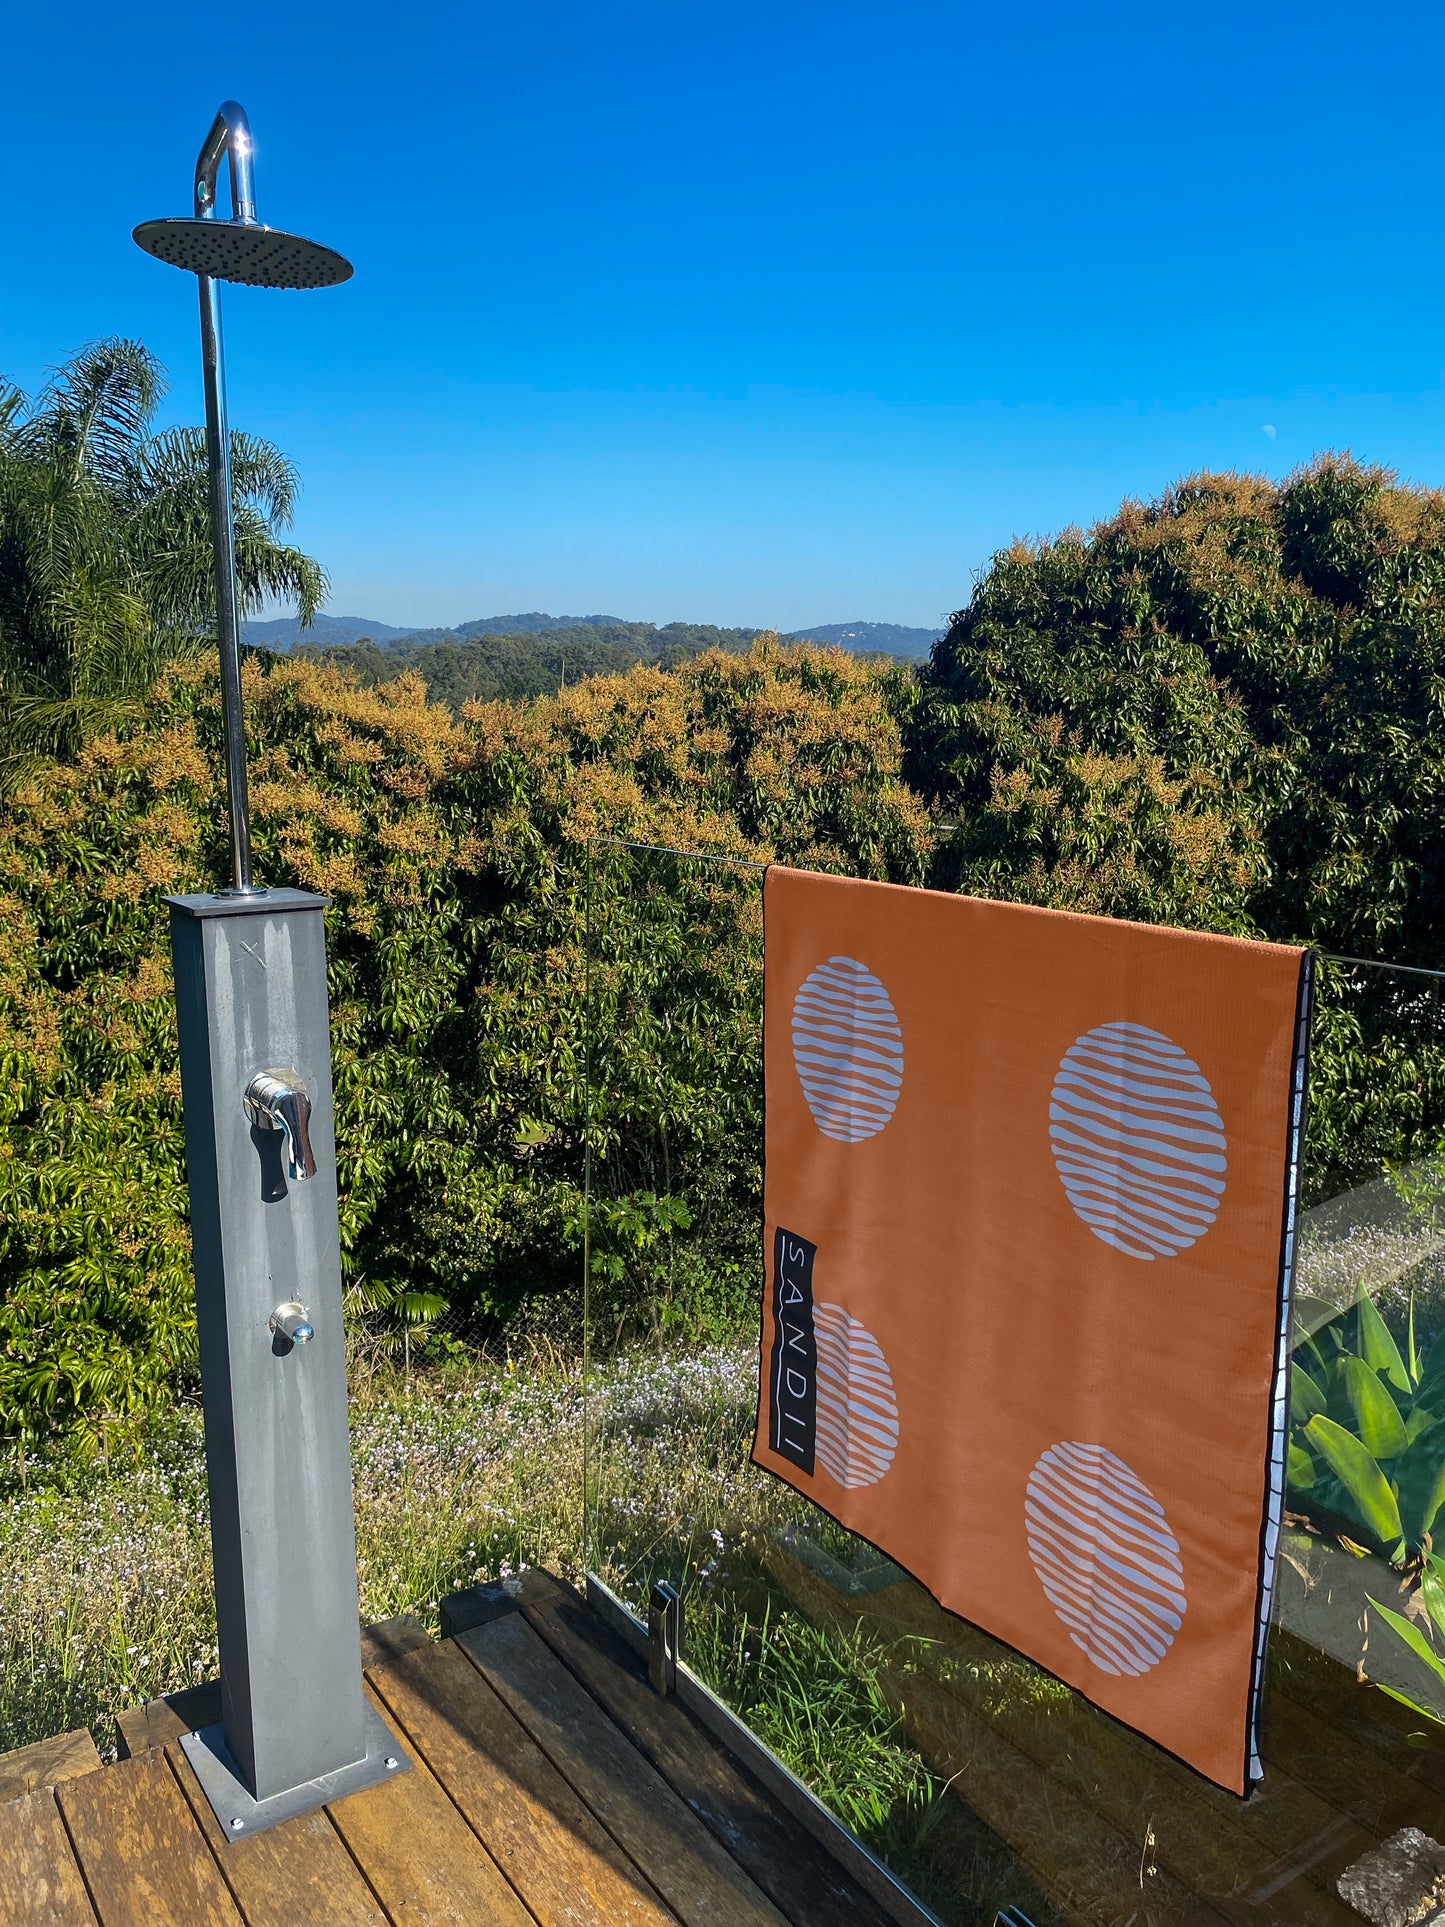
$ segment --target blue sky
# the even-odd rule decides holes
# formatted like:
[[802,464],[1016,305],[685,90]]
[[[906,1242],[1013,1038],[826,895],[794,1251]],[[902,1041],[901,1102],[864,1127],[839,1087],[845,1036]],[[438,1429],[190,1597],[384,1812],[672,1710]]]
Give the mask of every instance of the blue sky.
[[135,221],[187,209],[193,154],[220,98],[241,99],[256,131],[259,214],[339,247],[358,268],[347,288],[310,294],[226,293],[232,423],[272,437],[298,460],[306,483],[297,535],[332,571],[331,611],[427,625],[522,609],[781,626],[859,618],[930,624],[966,599],[975,573],[1010,536],[1088,522],[1203,465],[1285,473],[1320,448],[1346,446],[1422,481],[1445,482],[1445,125],[1438,105],[1445,16],[1419,5],[1009,6],[732,1],[728,7],[258,4],[241,11],[78,3],[10,10],[0,137],[0,371],[29,388],[68,350],[103,332],[139,334],[171,368],[173,419],[201,418],[193,285],[133,248]]

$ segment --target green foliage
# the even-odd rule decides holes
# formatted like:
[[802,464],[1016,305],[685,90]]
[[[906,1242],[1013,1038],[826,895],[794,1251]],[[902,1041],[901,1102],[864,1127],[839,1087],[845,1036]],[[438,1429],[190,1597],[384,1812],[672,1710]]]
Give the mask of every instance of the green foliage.
[[692,1222],[690,1209],[683,1198],[659,1197],[653,1192],[644,1190],[619,1199],[593,1199],[590,1213],[591,1265],[592,1275],[618,1285],[627,1278],[632,1259],[655,1248],[659,1241],[678,1229],[688,1229]]
[[[956,1891],[959,1886],[994,1887],[1019,1879],[1019,1871],[980,1825],[948,1826],[955,1812],[946,1783],[914,1746],[884,1687],[889,1660],[899,1656],[881,1649],[863,1633],[824,1628],[767,1600],[755,1619],[737,1611],[699,1610],[688,1621],[688,1661],[763,1741],[886,1863],[906,1877],[915,1891],[962,1919],[977,1911],[981,1895]],[[939,1825],[956,1835],[937,1859]]]
[[[746,654],[704,653],[674,672],[642,667],[525,706],[479,705],[455,721],[410,675],[365,691],[316,664],[258,657],[245,664],[257,874],[332,895],[328,931],[342,1233],[348,1288],[391,1323],[429,1322],[444,1301],[486,1331],[535,1305],[578,1300],[585,1093],[586,930],[618,932],[594,1023],[593,1152],[622,1208],[599,1224],[597,1287],[620,1326],[731,1277],[754,1243],[759,1112],[713,1048],[755,1049],[757,903],[718,876],[650,894],[641,913],[600,859],[589,887],[588,841],[609,834],[917,879],[927,838],[922,810],[897,777],[902,748],[888,672],[839,651],[761,642]],[[166,1399],[191,1370],[194,1344],[179,1093],[163,892],[210,887],[226,866],[216,679],[200,661],[168,668],[141,713],[91,737],[70,762],[37,765],[0,813],[0,1436],[78,1426],[91,1436]]]
[[[1372,1301],[1362,1290],[1349,1313],[1325,1318],[1295,1345],[1291,1373],[1291,1428],[1288,1469],[1291,1503],[1298,1511],[1415,1574],[1427,1567],[1445,1487],[1445,1335],[1437,1339],[1422,1362],[1416,1352],[1412,1303],[1403,1354]],[[1328,1308],[1302,1298],[1298,1313],[1313,1322]]]
[[1433,1156],[1445,1138],[1445,986],[1427,977],[1349,967],[1317,958],[1311,1047],[1307,1174],[1309,1203],[1371,1181],[1389,1168],[1396,1188],[1409,1186],[1408,1167],[1426,1159],[1425,1170],[1435,1170]]
[[[1417,1626],[1400,1614],[1370,1598],[1369,1605],[1390,1633],[1420,1662],[1426,1677],[1438,1688],[1445,1688],[1445,1661]],[[1445,1589],[1441,1576],[1445,1569],[1437,1559],[1431,1558],[1423,1575],[1418,1595],[1426,1616],[1431,1638],[1445,1638]],[[1409,1694],[1376,1680],[1377,1688],[1430,1723],[1425,1731],[1410,1734],[1410,1744],[1438,1750],[1445,1746],[1445,1723],[1438,1714]]]
[[[149,432],[165,383],[156,360],[136,342],[109,339],[80,350],[33,402],[0,383],[0,781],[13,782],[37,753],[73,753],[88,734],[136,711],[164,662],[192,651],[215,615],[204,435],[192,427]],[[288,596],[307,621],[325,596],[326,575],[313,560],[278,540],[290,521],[299,483],[293,466],[268,443],[235,433],[231,439],[238,586],[243,607],[254,608],[269,596]]]
[[[1445,775],[1445,500],[1436,492],[1400,487],[1387,472],[1330,456],[1276,486],[1235,475],[1191,477],[1151,504],[1130,504],[1086,538],[1076,532],[1001,554],[936,651],[930,673],[931,709],[910,764],[918,781],[953,803],[967,819],[953,854],[959,881],[971,889],[1019,879],[1038,897],[1130,914],[1140,908],[1406,962],[1439,963],[1445,873],[1436,826]],[[1173,828],[1154,812],[1167,802]]]

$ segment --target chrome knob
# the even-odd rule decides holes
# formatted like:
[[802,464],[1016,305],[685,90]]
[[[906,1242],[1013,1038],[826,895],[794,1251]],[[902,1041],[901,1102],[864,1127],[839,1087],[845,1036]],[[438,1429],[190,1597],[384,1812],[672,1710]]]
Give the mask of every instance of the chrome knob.
[[252,1124],[263,1129],[279,1130],[284,1134],[288,1176],[295,1182],[315,1177],[316,1167],[309,1139],[310,1099],[299,1076],[294,1071],[261,1071],[254,1075],[246,1087],[243,1100],[246,1116]]
[[290,1301],[277,1307],[269,1321],[269,1330],[296,1345],[302,1345],[310,1341],[315,1333],[307,1309],[297,1301]]

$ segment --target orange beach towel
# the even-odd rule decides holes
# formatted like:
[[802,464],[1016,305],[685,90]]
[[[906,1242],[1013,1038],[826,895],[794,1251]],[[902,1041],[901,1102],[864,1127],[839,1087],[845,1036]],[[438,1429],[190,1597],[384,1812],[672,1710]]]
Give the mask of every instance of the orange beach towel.
[[1006,1641],[1220,1784],[1242,1794],[1258,1769],[1255,1728],[1274,1550],[1282,1504],[1287,1307],[1303,1098],[1308,959],[1302,950],[773,868],[765,880],[766,1075],[765,1288],[756,1459],[889,1555],[953,1610]]

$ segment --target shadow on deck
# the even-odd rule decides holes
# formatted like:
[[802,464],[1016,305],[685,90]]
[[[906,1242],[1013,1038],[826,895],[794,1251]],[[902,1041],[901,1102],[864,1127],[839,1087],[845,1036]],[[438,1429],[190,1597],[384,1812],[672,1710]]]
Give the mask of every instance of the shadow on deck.
[[103,1768],[88,1735],[70,1735],[0,1758],[0,1916],[12,1927],[428,1927],[837,1927],[892,1927],[924,1919],[828,1845],[677,1702],[652,1693],[640,1658],[566,1585],[534,1573],[519,1597],[482,1623],[437,1642],[414,1620],[392,1621],[363,1635],[368,1690],[412,1754],[415,1770],[249,1839],[224,1838],[179,1745],[180,1734],[219,1715],[214,1686],[131,1710],[119,1721],[120,1760]]

